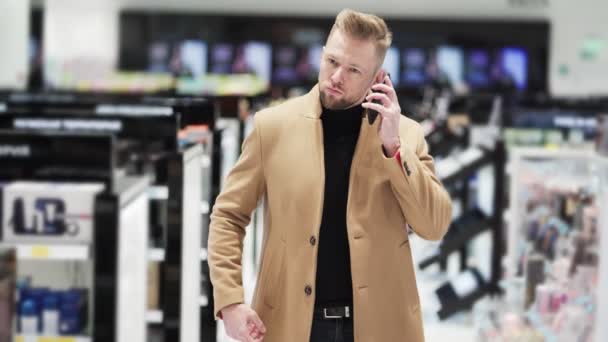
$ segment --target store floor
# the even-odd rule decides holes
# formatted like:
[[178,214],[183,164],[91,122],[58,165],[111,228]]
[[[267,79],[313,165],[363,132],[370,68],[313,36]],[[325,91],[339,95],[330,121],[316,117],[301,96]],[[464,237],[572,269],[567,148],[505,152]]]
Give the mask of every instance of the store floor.
[[[438,268],[430,267],[424,271],[417,271],[418,288],[420,297],[425,329],[426,342],[443,342],[451,340],[456,341],[471,342],[475,341],[475,336],[471,313],[466,313],[458,314],[444,321],[440,321],[437,317],[436,313],[439,308],[439,304],[434,293],[437,288],[453,275],[457,273],[458,265],[458,258],[455,254],[454,258],[448,261],[448,272],[439,272]],[[412,253],[415,265],[427,254],[432,252],[437,243],[425,241],[415,236],[411,238]],[[218,325],[217,342],[231,342],[236,341],[226,336],[221,320]],[[253,276],[251,272],[245,271],[245,284],[253,284]],[[252,286],[250,285],[245,289],[246,294],[252,292]],[[483,248],[479,248],[480,252],[473,251],[473,255],[478,255],[483,252]],[[482,237],[477,245],[482,246],[485,244]],[[244,265],[245,270],[249,268]]]

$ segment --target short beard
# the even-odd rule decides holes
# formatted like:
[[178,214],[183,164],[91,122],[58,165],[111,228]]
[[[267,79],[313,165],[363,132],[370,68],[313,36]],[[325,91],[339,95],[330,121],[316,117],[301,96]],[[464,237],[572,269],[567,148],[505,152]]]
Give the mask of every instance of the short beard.
[[320,94],[320,100],[323,107],[327,109],[334,110],[342,110],[347,109],[356,105],[356,103],[352,103],[345,100],[336,101],[330,106],[327,101],[328,97],[325,93],[325,92],[321,91]]

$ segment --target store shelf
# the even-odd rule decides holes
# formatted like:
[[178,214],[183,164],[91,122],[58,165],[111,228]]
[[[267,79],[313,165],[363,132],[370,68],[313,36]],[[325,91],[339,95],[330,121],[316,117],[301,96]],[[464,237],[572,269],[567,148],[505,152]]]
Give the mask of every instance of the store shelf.
[[148,188],[148,195],[150,199],[155,200],[167,200],[169,196],[169,190],[167,186],[152,186]]
[[161,262],[165,260],[165,250],[161,248],[152,248],[148,250],[148,261],[155,262]]
[[163,321],[163,312],[160,310],[149,310],[146,314],[146,322],[149,324],[161,324]]
[[201,160],[201,166],[204,168],[209,168],[211,165],[212,160],[210,159],[212,158],[207,155],[204,155]]
[[199,303],[201,307],[208,307],[209,305],[209,300],[208,296],[204,295],[201,295],[199,299]]
[[484,213],[479,209],[475,209],[467,212],[452,223],[440,246],[437,254],[427,258],[419,263],[420,269],[424,269],[437,262],[447,259],[450,254],[464,247],[472,240],[480,234],[490,229],[491,229],[493,222],[491,217],[486,217]]
[[452,186],[456,181],[464,179],[475,173],[483,166],[491,164],[493,160],[493,155],[491,152],[479,149],[464,153],[456,160],[450,160],[449,170],[440,174],[440,179],[446,187]]
[[210,210],[210,206],[209,202],[203,201],[201,204],[201,213],[204,214],[209,214]]
[[0,247],[11,248],[16,248],[18,259],[26,260],[30,259],[35,260],[90,260],[90,250],[89,246],[83,245],[55,245],[33,244],[21,244],[1,243]]
[[25,335],[16,335],[14,341],[17,342],[90,342],[93,340],[89,337],[81,336],[47,336]]

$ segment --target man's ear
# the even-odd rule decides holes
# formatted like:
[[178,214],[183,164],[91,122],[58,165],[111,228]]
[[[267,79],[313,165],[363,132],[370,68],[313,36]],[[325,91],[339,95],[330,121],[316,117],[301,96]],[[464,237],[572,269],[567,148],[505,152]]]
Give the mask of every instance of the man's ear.
[[376,74],[374,81],[374,84],[381,83],[383,83],[384,79],[386,75],[386,73],[384,69],[380,68]]

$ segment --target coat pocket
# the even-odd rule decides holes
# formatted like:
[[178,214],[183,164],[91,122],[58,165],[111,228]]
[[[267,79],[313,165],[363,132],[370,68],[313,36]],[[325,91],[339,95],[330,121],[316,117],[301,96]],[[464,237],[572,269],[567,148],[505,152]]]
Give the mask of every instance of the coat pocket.
[[285,256],[286,250],[285,242],[281,240],[275,251],[269,255],[269,259],[262,275],[263,277],[260,283],[263,301],[265,305],[273,309],[276,307],[282,297],[285,274],[286,260]]

